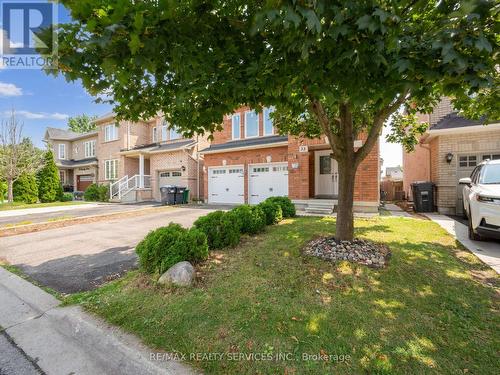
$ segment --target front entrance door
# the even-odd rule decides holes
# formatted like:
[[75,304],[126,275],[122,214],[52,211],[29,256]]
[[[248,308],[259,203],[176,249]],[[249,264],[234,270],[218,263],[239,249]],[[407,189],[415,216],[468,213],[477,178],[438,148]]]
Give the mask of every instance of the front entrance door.
[[338,196],[338,162],[330,157],[331,151],[329,150],[324,150],[315,152],[315,195],[319,198],[334,198]]

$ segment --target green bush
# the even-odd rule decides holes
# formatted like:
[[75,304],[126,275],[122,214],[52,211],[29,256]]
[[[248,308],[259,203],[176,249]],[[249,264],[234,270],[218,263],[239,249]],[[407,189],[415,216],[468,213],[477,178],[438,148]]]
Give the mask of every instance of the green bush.
[[29,174],[23,174],[13,183],[13,191],[14,201],[18,202],[22,202],[30,204],[36,203],[38,200],[38,187],[35,175]]
[[88,186],[84,193],[84,197],[85,201],[94,201],[107,202],[109,199],[109,186],[107,185],[99,185],[94,183]]
[[238,224],[238,219],[235,214],[231,212],[215,211],[199,218],[194,222],[194,226],[204,232],[207,238],[209,249],[221,249],[227,247],[234,247],[239,243],[240,237],[240,228]]
[[74,200],[73,199],[73,194],[71,193],[66,192],[65,194],[64,192],[60,200],[63,202],[70,201]]
[[296,210],[295,206],[288,197],[280,197],[276,196],[278,197],[272,197],[268,198],[265,202],[269,202],[276,203],[281,206],[282,212],[284,218],[293,217],[296,215]]
[[3,202],[5,199],[6,201],[7,187],[7,182],[1,179],[0,180],[0,202]]
[[264,228],[266,224],[266,220],[265,215],[261,207],[255,206],[245,205],[241,205],[234,208],[230,211],[234,216],[237,220],[241,233],[254,234],[261,232]]
[[48,150],[45,154],[44,159],[44,166],[39,172],[37,176],[38,184],[38,195],[41,202],[53,202],[60,198],[62,189],[60,181],[59,172],[54,161],[54,157],[52,151]]
[[208,258],[208,247],[206,235],[200,230],[196,228],[192,228],[188,230],[175,223],[170,223],[168,226],[159,228],[148,233],[144,239],[137,245],[136,250],[139,260],[142,269],[149,273],[157,273],[162,274],[172,266],[181,261],[197,262]]
[[283,218],[282,208],[281,207],[278,203],[270,201],[265,201],[263,202],[262,202],[258,205],[263,211],[265,215],[267,225],[271,225],[279,223]]

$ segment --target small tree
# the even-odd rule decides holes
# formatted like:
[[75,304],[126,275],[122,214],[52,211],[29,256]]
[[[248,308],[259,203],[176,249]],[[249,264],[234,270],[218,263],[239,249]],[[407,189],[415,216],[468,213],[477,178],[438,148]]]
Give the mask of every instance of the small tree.
[[43,165],[43,153],[33,145],[30,139],[22,137],[22,132],[23,124],[16,119],[15,113],[13,110],[9,119],[2,122],[0,134],[0,174],[7,184],[7,198],[8,202],[13,202],[13,186],[15,181],[22,175],[34,175]]
[[84,114],[73,117],[68,118],[68,128],[74,132],[79,133],[84,133],[92,131],[96,129],[96,125],[93,121],[98,117],[96,116],[89,116]]
[[44,158],[45,160],[45,164],[38,174],[39,198],[41,202],[53,202],[60,198],[62,194],[59,172],[54,160],[53,152],[49,149],[45,154]]
[[38,188],[36,178],[34,174],[23,173],[14,183],[13,186],[13,191],[14,201],[19,202],[30,203],[28,204],[36,203],[38,199]]

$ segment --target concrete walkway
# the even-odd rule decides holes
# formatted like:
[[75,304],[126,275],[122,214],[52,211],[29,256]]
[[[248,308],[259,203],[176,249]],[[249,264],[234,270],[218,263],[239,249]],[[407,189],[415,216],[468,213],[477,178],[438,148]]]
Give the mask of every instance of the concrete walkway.
[[386,203],[385,202],[384,207],[387,211],[389,211],[392,216],[403,217],[413,217],[398,206],[395,204],[390,203]]
[[[140,343],[136,338],[123,332],[84,312],[78,306],[58,307],[59,301],[48,293],[0,267],[0,326],[4,329],[3,333],[17,350],[2,351],[2,362],[5,368],[18,368],[23,365],[30,370],[29,363],[34,364],[47,375],[87,374],[194,374],[190,367],[175,361],[154,361],[150,359],[153,352]],[[23,353],[23,357],[19,358],[19,352]]]
[[95,203],[86,203],[82,204],[68,205],[58,206],[40,207],[20,209],[13,209],[0,211],[0,218],[9,217],[23,216],[26,215],[39,214],[55,212],[73,210],[94,208],[99,206],[101,204]]
[[468,227],[465,225],[449,217],[435,213],[426,213],[425,215],[430,219],[438,224],[455,238],[482,261],[488,265],[500,274],[500,243],[497,241],[473,241],[468,238]]

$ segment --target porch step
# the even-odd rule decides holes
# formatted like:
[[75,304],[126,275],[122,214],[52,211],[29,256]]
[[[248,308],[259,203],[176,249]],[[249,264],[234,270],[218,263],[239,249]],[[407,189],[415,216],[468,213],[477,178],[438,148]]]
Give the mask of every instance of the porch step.
[[305,208],[305,210],[307,213],[316,214],[328,215],[333,213],[333,207],[328,208],[324,207],[311,207],[309,206]]

